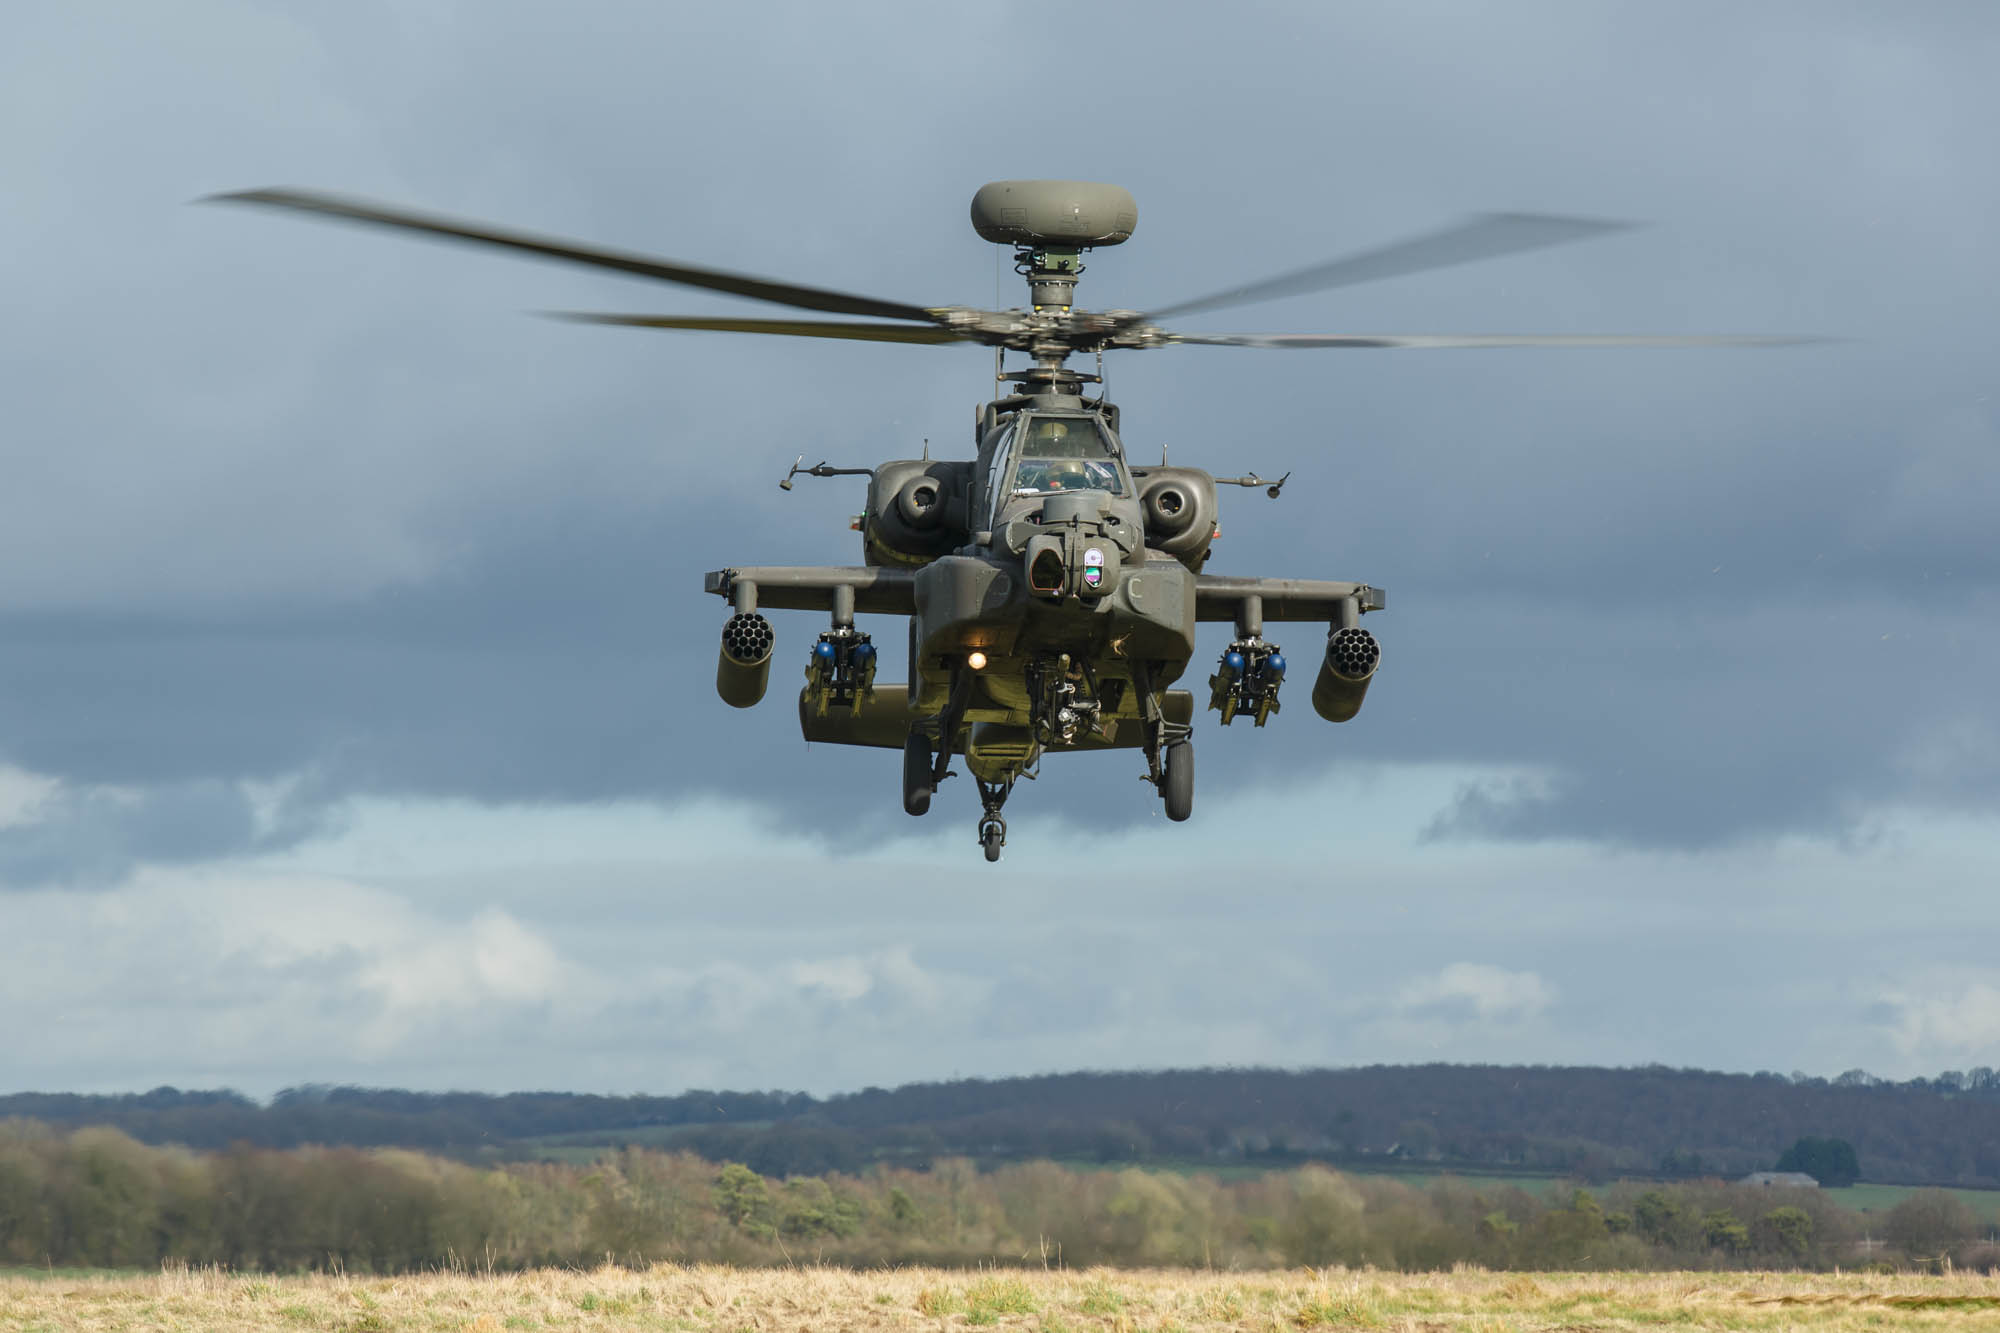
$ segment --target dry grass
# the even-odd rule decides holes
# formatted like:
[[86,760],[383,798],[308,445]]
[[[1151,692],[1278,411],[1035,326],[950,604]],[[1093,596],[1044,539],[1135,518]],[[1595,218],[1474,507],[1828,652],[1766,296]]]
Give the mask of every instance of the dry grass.
[[1268,1274],[1109,1271],[767,1270],[659,1266],[650,1270],[544,1271],[486,1276],[452,1273],[396,1278],[309,1276],[276,1278],[197,1270],[138,1276],[0,1276],[0,1330],[457,1330],[573,1329],[726,1330],[921,1330],[984,1327],[1038,1330],[1253,1330],[1289,1333],[1308,1329],[1585,1331],[1676,1326],[1693,1329],[2000,1329],[2000,1279],[1976,1276],[1741,1274],[1513,1274],[1476,1271],[1418,1275],[1337,1270]]

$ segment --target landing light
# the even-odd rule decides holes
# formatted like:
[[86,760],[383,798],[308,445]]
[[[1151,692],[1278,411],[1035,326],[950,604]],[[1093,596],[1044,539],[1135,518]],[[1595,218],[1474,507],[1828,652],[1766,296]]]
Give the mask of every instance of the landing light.
[[969,654],[966,660],[967,666],[971,669],[976,671],[984,669],[987,664],[987,657],[983,652],[975,651]]

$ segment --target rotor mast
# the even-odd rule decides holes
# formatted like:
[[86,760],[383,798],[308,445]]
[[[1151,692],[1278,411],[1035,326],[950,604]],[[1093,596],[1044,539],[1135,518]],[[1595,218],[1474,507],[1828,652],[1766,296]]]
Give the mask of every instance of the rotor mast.
[[974,229],[987,241],[1014,246],[1015,269],[1027,282],[1029,298],[1025,349],[1035,362],[1029,368],[1001,373],[1000,378],[1018,384],[1023,396],[1081,398],[1084,384],[1099,382],[1099,377],[1066,368],[1067,357],[1079,348],[1073,299],[1077,280],[1084,270],[1081,254],[1090,247],[1122,244],[1136,228],[1137,204],[1122,186],[1085,182],[1036,180],[992,182],[977,191],[970,209]]
[[[1084,269],[1081,258],[1084,247],[1016,243],[1014,270],[1025,278],[1029,289],[1030,312],[1038,324],[1049,318],[1066,323],[1072,315],[1074,289]],[[1034,366],[1013,372],[1003,372],[1001,379],[1018,383],[1025,394],[1081,397],[1083,385],[1098,378],[1067,369],[1065,363],[1075,349],[1067,339],[1046,337],[1035,339],[1027,350],[1034,359]]]

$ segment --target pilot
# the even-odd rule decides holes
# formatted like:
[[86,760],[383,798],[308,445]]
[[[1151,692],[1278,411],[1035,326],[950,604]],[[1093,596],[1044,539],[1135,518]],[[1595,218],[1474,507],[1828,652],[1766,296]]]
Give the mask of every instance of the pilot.
[[1065,459],[1051,463],[1044,487],[1049,490],[1078,490],[1091,488],[1092,484],[1087,468],[1080,460]]

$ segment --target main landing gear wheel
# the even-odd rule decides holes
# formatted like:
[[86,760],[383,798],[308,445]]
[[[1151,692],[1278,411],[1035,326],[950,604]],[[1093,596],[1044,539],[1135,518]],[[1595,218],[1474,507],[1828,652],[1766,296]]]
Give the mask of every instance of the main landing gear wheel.
[[1165,746],[1161,793],[1167,817],[1174,822],[1186,821],[1192,814],[1194,783],[1193,754],[1191,741],[1179,740]]
[[903,777],[903,807],[910,816],[921,816],[928,812],[934,790],[933,758],[927,740],[920,732],[912,731],[907,738],[904,750]]
[[995,815],[981,821],[979,832],[979,839],[986,859],[989,863],[999,861],[1005,840],[1005,823]]

